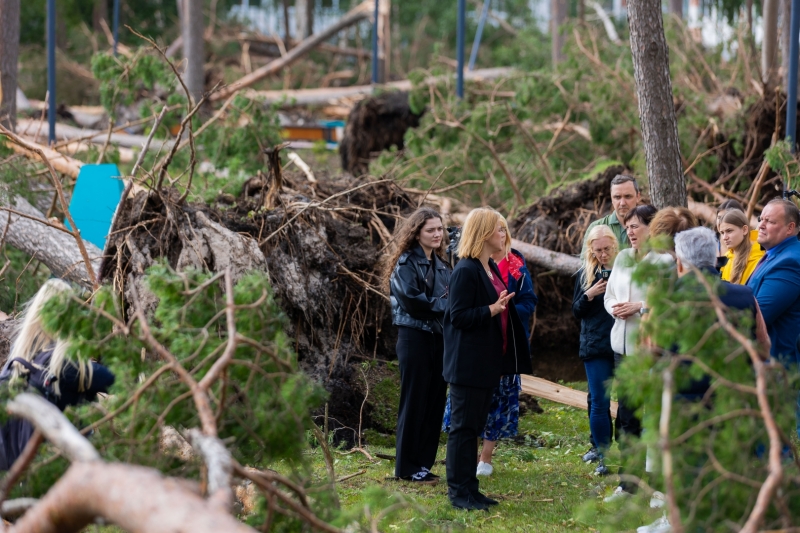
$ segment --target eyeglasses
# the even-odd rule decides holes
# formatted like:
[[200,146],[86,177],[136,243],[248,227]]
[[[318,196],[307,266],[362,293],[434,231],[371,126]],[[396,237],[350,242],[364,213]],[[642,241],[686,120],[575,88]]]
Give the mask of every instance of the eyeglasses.
[[613,252],[613,248],[609,246],[599,250],[592,249],[592,254],[596,257],[602,255],[609,255]]

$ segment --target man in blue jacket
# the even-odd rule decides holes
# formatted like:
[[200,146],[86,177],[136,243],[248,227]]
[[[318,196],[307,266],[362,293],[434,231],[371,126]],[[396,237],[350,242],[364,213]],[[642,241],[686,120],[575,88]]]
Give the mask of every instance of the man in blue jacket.
[[[766,205],[759,219],[758,234],[758,242],[767,252],[746,284],[752,289],[764,318],[772,345],[770,354],[789,367],[796,367],[800,359],[797,342],[800,331],[800,242],[797,237],[798,229],[800,225],[800,212],[793,202],[781,199],[774,199]],[[798,434],[800,437],[800,424],[798,424]]]

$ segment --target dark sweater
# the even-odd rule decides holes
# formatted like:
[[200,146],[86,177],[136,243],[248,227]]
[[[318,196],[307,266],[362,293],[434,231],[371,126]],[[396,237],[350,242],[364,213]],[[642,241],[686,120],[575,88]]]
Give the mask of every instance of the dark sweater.
[[[576,276],[572,309],[574,317],[581,321],[580,344],[579,357],[583,360],[589,360],[599,358],[606,358],[613,359],[614,353],[611,344],[611,332],[615,319],[605,310],[603,295],[598,295],[590,301],[586,296],[582,281],[582,269]],[[592,286],[598,283],[601,279],[601,274],[597,270]]]

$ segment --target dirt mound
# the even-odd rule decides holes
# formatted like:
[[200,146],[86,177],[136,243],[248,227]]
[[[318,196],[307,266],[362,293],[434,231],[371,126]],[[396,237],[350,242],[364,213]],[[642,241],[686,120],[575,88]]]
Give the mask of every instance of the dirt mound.
[[[591,222],[611,212],[610,194],[610,182],[616,175],[627,171],[623,166],[611,166],[594,178],[574,183],[536,201],[510,223],[512,235],[519,240],[560,252],[577,256],[581,252],[583,235]],[[535,315],[531,340],[534,362],[534,373],[538,376],[552,380],[578,381],[585,379],[585,371],[578,357],[579,323],[573,318],[571,309],[574,286],[574,277],[558,275],[528,263],[539,301]]]
[[421,115],[414,114],[409,108],[409,97],[407,92],[388,92],[359,101],[349,114],[343,138],[339,147],[342,169],[355,176],[367,174],[370,159],[377,153],[395,146],[400,150],[404,148],[404,137],[407,130],[419,126]]

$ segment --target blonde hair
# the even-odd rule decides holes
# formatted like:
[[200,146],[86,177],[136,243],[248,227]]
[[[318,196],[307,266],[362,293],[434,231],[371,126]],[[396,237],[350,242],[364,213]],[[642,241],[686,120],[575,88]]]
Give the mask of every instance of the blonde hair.
[[507,221],[502,215],[492,208],[476,208],[469,213],[465,221],[462,231],[462,235],[458,245],[457,253],[460,258],[479,258],[483,250],[485,243],[497,229],[497,223],[500,222],[506,231],[506,240],[504,246],[506,252],[510,249],[511,243],[511,239]]
[[[55,297],[68,294],[72,292],[71,286],[62,280],[53,278],[47,281],[27,304],[20,315],[20,323],[15,332],[15,338],[8,359],[21,359],[31,363],[37,354],[52,347],[53,351],[50,361],[48,373],[59,377],[68,359],[66,355],[68,344],[66,340],[53,338],[44,330],[41,313],[46,302]],[[78,368],[79,378],[79,390],[83,391],[92,378],[92,369],[91,364],[79,361],[70,362]],[[29,371],[18,363],[11,363],[11,380],[20,379]],[[61,394],[58,379],[54,383],[54,389],[57,395]]]
[[730,224],[738,228],[747,227],[743,240],[737,247],[733,249],[734,258],[731,273],[730,282],[735,284],[740,282],[742,276],[747,266],[752,247],[749,232],[749,224],[746,216],[742,211],[736,210],[728,210],[720,220],[719,229],[723,223]]
[[598,225],[591,229],[587,236],[584,254],[582,261],[583,265],[582,269],[581,280],[584,290],[588,290],[593,284],[595,272],[600,265],[592,250],[592,246],[593,242],[601,238],[606,237],[611,238],[613,253],[615,257],[619,249],[619,244],[616,236],[609,226],[605,225]]

